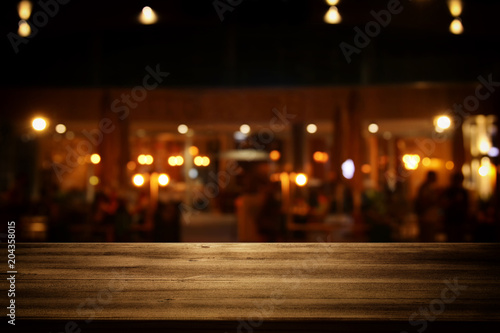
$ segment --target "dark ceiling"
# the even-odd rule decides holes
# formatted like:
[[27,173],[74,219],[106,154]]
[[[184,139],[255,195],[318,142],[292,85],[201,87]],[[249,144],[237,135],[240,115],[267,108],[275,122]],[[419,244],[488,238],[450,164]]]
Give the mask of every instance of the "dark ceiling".
[[[19,46],[19,53],[15,53],[8,37],[8,32],[16,32],[18,22],[17,1],[1,1],[3,39],[2,46],[3,62],[1,80],[2,86],[132,86],[140,83],[146,66],[160,64],[161,69],[172,73],[162,84],[166,86],[258,86],[373,84],[402,83],[419,81],[450,82],[474,81],[477,76],[491,73],[500,74],[499,25],[500,1],[464,0],[464,10],[461,16],[465,30],[463,35],[452,35],[447,28],[453,19],[444,0],[401,0],[402,12],[392,16],[390,24],[381,30],[359,54],[353,54],[351,64],[347,63],[339,46],[342,41],[354,45],[355,26],[364,29],[366,23],[373,20],[370,12],[385,9],[391,0],[340,0],[338,7],[343,19],[342,24],[330,25],[323,23],[323,16],[329,8],[324,0],[244,0],[230,12],[226,11],[224,21],[220,20],[213,5],[213,0],[129,1],[62,0],[66,2],[38,33]],[[141,26],[137,21],[138,15],[144,5],[150,5],[158,14],[160,19],[156,25]],[[42,10],[38,4],[33,8],[33,13]]]

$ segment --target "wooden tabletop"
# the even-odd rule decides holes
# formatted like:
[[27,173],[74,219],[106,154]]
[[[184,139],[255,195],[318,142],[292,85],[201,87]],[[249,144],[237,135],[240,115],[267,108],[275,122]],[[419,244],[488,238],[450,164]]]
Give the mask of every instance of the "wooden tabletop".
[[257,332],[277,331],[338,332],[350,331],[411,332],[433,332],[452,327],[457,331],[497,328],[500,322],[500,244],[393,243],[389,244],[359,243],[78,243],[53,244],[17,244],[16,255],[16,322],[34,331],[73,332],[109,331],[110,327],[133,331],[147,327],[153,331],[167,328],[182,331]]

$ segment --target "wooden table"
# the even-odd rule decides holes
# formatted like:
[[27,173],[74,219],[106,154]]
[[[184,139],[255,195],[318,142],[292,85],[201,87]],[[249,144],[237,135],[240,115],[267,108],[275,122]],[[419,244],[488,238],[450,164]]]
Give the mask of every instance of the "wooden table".
[[430,243],[425,244],[323,243],[107,243],[79,243],[53,244],[34,243],[16,245],[16,332],[25,332],[196,332],[409,332],[475,332],[498,331],[500,324],[500,244],[452,244]]

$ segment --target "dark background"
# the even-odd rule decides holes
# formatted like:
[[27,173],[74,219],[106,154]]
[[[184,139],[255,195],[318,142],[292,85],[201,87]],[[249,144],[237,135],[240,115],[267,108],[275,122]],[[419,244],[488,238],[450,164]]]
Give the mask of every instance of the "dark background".
[[[8,32],[17,32],[17,1],[1,1],[0,8],[3,37],[1,47],[3,62],[0,84],[4,86],[133,86],[142,78],[145,65],[153,63],[167,64],[173,75],[161,84],[168,86],[266,86],[378,84],[423,81],[445,82],[454,81],[475,81],[479,74],[500,72],[498,43],[500,2],[482,0],[464,1],[464,8],[461,16],[465,30],[462,35],[452,35],[447,28],[453,19],[444,0],[402,0],[403,12],[393,16],[390,24],[358,55],[354,54],[352,64],[347,63],[339,47],[342,41],[353,44],[355,25],[363,29],[367,21],[374,20],[369,11],[386,9],[389,1],[341,0],[338,7],[343,20],[340,25],[328,25],[322,20],[329,7],[324,0],[245,0],[231,12],[224,12],[225,20],[221,22],[213,6],[213,0],[125,1],[89,1],[73,0],[65,5],[61,5],[57,14],[15,54],[7,37]],[[150,5],[159,16],[159,23],[146,27],[138,23],[137,17],[144,5]],[[31,20],[40,7],[35,3]]]

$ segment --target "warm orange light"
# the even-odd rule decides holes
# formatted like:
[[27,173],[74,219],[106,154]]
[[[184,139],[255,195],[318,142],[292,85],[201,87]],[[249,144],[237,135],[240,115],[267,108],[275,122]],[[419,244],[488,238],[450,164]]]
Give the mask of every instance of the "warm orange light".
[[446,169],[451,170],[454,168],[454,162],[450,161],[447,161],[445,165]]
[[451,127],[451,120],[448,116],[444,115],[436,118],[435,123],[438,129],[445,130]]
[[368,127],[368,131],[373,134],[377,133],[379,130],[379,126],[375,123],[371,123]]
[[455,18],[451,23],[449,29],[451,33],[458,35],[463,33],[464,29],[464,28],[460,19],[459,18]]
[[96,176],[91,176],[89,179],[89,183],[94,186],[98,185],[99,183],[99,178]]
[[189,130],[188,126],[184,124],[180,124],[177,129],[180,134],[186,134]]
[[144,177],[140,174],[137,174],[133,176],[133,183],[134,185],[139,187],[143,185],[145,181]]
[[189,151],[190,155],[194,156],[199,154],[199,150],[198,147],[194,146],[191,146],[189,149]]
[[280,158],[280,152],[276,150],[272,150],[274,151],[271,151],[269,155],[271,160],[274,161],[278,161]]
[[137,160],[139,164],[143,165],[147,163],[147,159],[146,155],[144,155],[142,154],[138,156]]
[[318,151],[316,151],[313,155],[313,160],[316,162],[321,163],[325,163],[327,162],[329,157],[327,153]]
[[146,163],[147,165],[151,165],[152,164],[154,160],[152,156],[150,155],[146,155]]
[[65,133],[67,129],[65,125],[63,124],[57,124],[55,128],[55,131],[60,134],[64,134]]
[[461,15],[463,8],[461,0],[448,0],[448,7],[452,16],[457,17]]
[[325,23],[332,24],[337,24],[341,22],[343,20],[342,19],[338,11],[338,8],[335,6],[331,6],[325,15],[324,18]]
[[478,171],[479,175],[483,177],[486,177],[488,175],[490,168],[489,166],[483,165],[478,169]]
[[37,131],[42,131],[47,127],[47,123],[45,119],[40,117],[36,117],[38,118],[33,119],[32,124],[33,129],[34,129]]
[[136,168],[136,163],[133,161],[129,161],[127,164],[127,169],[132,171],[133,170]]
[[251,130],[250,126],[247,124],[242,124],[239,131],[244,134],[249,134]]
[[319,162],[323,161],[322,160],[322,154],[324,153],[317,151],[313,154],[313,157],[314,161]]
[[197,166],[208,166],[210,163],[210,159],[206,156],[196,156],[194,159],[194,164]]
[[420,161],[420,156],[416,154],[412,155],[413,154],[405,154],[402,159],[404,163],[404,167],[408,170],[414,170],[418,168],[418,165]]
[[168,185],[169,181],[169,178],[167,174],[160,174],[158,178],[158,183],[160,186],[164,186]]
[[296,175],[295,179],[295,183],[299,186],[304,186],[306,185],[308,180],[306,175],[302,173],[300,173]]
[[367,174],[369,174],[371,171],[371,166],[368,164],[363,164],[361,167],[361,172]]
[[184,162],[184,161],[183,157],[179,155],[180,156],[170,156],[168,160],[168,164],[171,166],[181,166]]
[[203,160],[204,159],[200,156],[196,156],[194,159],[194,164],[197,166],[202,166]]
[[19,16],[22,20],[26,20],[31,16],[32,10],[32,4],[30,1],[24,0],[22,1],[20,1],[18,5],[18,12]]
[[94,164],[99,164],[99,163],[101,160],[101,158],[99,154],[92,154],[90,157],[90,161]]
[[156,14],[149,6],[145,6],[142,10],[140,15],[139,18],[140,23],[145,24],[143,25],[148,25],[156,23],[158,19]]
[[24,20],[20,20],[18,24],[18,35],[22,37],[26,37],[30,35],[31,33],[31,28],[28,22]]
[[308,133],[313,134],[317,132],[317,125],[312,123],[307,125],[306,129]]
[[484,140],[481,140],[478,147],[481,154],[487,154],[491,148],[491,145],[487,139],[482,139]]

